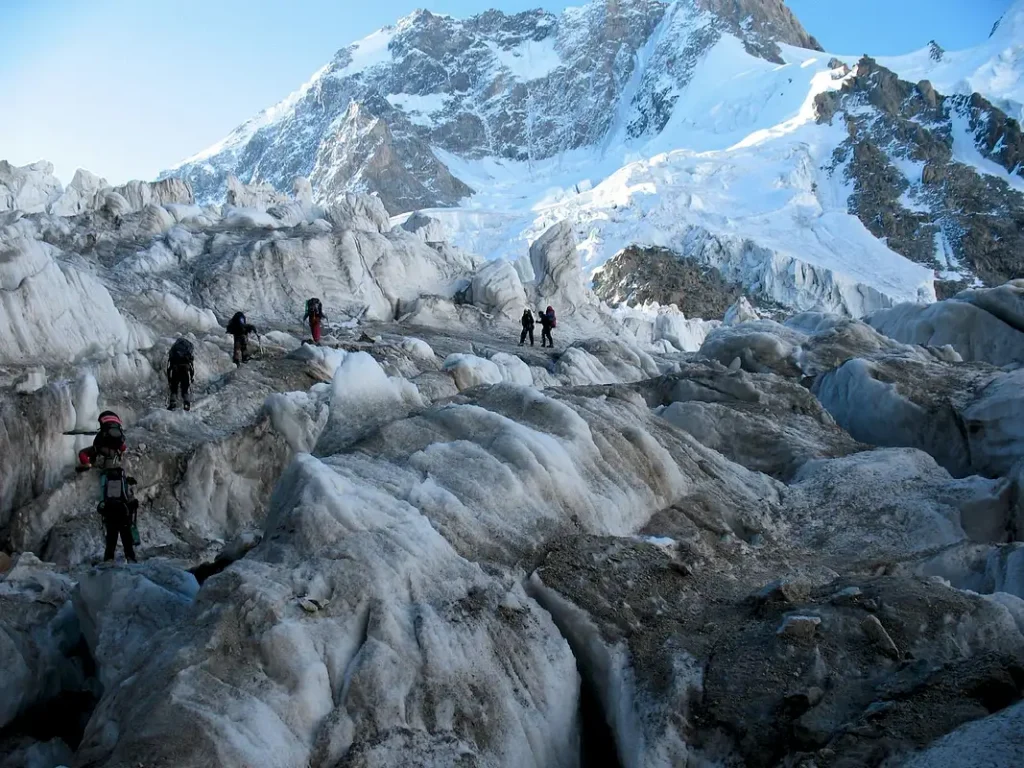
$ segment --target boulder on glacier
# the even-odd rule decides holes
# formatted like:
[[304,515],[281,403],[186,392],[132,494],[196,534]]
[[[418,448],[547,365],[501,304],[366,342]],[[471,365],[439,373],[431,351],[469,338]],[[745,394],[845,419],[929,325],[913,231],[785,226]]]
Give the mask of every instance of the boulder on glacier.
[[413,213],[400,224],[402,228],[418,236],[426,242],[441,242],[448,239],[443,224],[437,219],[418,211]]
[[[890,448],[862,452],[839,458],[814,460],[803,465],[793,479],[785,513],[793,536],[804,546],[818,553],[821,563],[836,567],[849,567],[855,563],[869,565],[905,559],[969,540],[982,543],[1004,543],[1009,520],[1015,513],[1013,489],[1010,483],[973,476],[956,480],[924,452],[909,448]],[[841,510],[841,514],[821,515],[823,509]]]
[[535,277],[535,289],[540,303],[549,303],[556,307],[556,311],[568,314],[588,303],[596,303],[585,287],[580,260],[572,227],[568,221],[563,220],[549,228],[530,247],[529,254]]
[[949,299],[931,304],[901,304],[872,314],[865,319],[873,327],[892,338],[907,343],[937,346],[950,344],[965,360],[986,362],[999,365],[1024,362],[1024,280],[1014,280],[996,288],[966,290]]
[[770,320],[759,320],[732,326],[721,326],[708,334],[699,350],[700,356],[727,366],[731,365],[734,360],[739,359],[743,370],[753,373],[764,373],[771,372],[790,377],[800,376],[797,352],[807,338],[805,334]]
[[473,276],[470,291],[470,302],[491,314],[501,314],[509,318],[518,319],[521,315],[523,310],[529,307],[525,290],[513,265],[504,259],[486,262]]
[[787,481],[810,459],[846,456],[866,448],[839,427],[817,399],[795,381],[771,374],[748,374],[742,371],[731,372],[714,364],[693,363],[682,366],[680,371],[639,384],[650,406],[660,408],[661,416],[692,435],[704,445],[718,451],[741,466]]

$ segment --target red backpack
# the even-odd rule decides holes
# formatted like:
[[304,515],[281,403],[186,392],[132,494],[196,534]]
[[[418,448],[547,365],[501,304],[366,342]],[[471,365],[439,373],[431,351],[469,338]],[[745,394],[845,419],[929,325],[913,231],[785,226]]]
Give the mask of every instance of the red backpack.
[[557,328],[557,322],[554,309],[550,305],[547,309],[547,313],[550,317],[551,321],[551,328]]

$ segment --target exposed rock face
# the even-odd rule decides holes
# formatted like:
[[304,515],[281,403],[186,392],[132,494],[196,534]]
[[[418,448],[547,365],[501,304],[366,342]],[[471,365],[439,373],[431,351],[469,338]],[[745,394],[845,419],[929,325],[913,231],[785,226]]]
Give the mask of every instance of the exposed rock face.
[[727,284],[718,270],[681,257],[668,249],[631,246],[606,263],[594,278],[594,292],[601,299],[614,305],[623,302],[633,305],[654,302],[666,306],[674,303],[685,316],[706,319],[723,319],[727,310],[744,294],[741,286]]
[[[855,184],[849,208],[874,235],[885,239],[890,248],[913,260],[934,267],[938,279],[949,282],[944,291],[963,286],[974,275],[992,286],[1021,275],[1024,227],[1024,137],[1018,124],[979,95],[947,97],[937,93],[926,80],[916,85],[903,81],[872,59],[864,57],[840,91],[821,94],[815,99],[820,121],[844,120],[850,138],[835,153],[833,170]],[[1000,173],[979,165],[987,162]]]
[[401,224],[402,228],[417,235],[427,242],[441,242],[445,240],[443,226],[440,221],[436,219],[419,212],[415,212]]
[[808,49],[823,50],[817,40],[806,32],[798,20],[783,0],[697,0],[697,6],[714,14],[720,19],[723,27],[744,41],[748,52],[777,63],[783,63],[779,53],[778,43],[784,43]]
[[[295,175],[310,177],[319,202],[326,204],[345,191],[376,192],[392,214],[456,202],[473,191],[453,175],[433,147],[465,157],[493,156],[529,162],[600,142],[612,129],[620,107],[630,113],[625,128],[635,136],[661,131],[698,58],[726,31],[738,35],[752,54],[780,62],[778,43],[818,47],[782,2],[699,0],[669,5],[658,0],[596,0],[559,16],[536,10],[509,16],[492,10],[462,21],[420,10],[361,42],[340,50],[329,65],[283,103],[243,124],[221,144],[165,173],[188,179],[202,202],[218,197],[228,174],[285,189]],[[650,43],[655,49],[649,67],[638,73],[639,52]]]

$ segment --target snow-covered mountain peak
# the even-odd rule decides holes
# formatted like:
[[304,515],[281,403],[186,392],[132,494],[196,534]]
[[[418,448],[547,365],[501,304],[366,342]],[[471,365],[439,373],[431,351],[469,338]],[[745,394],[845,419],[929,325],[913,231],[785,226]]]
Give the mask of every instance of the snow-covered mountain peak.
[[1015,38],[1018,42],[1022,39],[1020,32],[1024,32],[1024,0],[1016,0],[994,24],[989,36],[990,40],[998,37],[1005,39]]
[[[448,178],[426,178],[424,168],[438,170],[436,148],[470,160],[486,157],[532,162],[605,142],[611,134],[629,138],[656,135],[665,125],[677,97],[700,57],[724,35],[737,37],[749,54],[782,64],[780,45],[818,46],[780,0],[675,0],[597,0],[556,15],[539,9],[511,15],[493,9],[463,20],[419,10],[338,51],[332,61],[289,97],[243,124],[225,139],[164,174],[188,178],[201,201],[220,198],[228,175],[287,189],[296,174],[310,177],[319,199],[328,201],[348,190],[378,193],[393,214],[423,206],[455,204],[468,190]],[[342,136],[352,136],[350,103],[356,102],[386,125],[387,141],[366,147],[369,156],[341,143]]]

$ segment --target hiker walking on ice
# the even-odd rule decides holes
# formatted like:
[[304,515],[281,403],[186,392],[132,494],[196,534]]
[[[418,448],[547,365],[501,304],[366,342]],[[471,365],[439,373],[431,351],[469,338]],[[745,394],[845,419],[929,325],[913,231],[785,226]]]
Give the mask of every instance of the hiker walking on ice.
[[303,321],[308,320],[312,338],[314,344],[319,344],[321,335],[321,321],[326,321],[327,317],[323,314],[323,310],[321,302],[319,298],[309,298],[306,303]]
[[78,453],[79,464],[75,471],[84,472],[94,468],[100,469],[100,500],[97,511],[103,522],[105,533],[104,561],[112,561],[115,555],[118,538],[121,539],[126,559],[130,562],[136,562],[134,547],[137,534],[135,523],[139,503],[134,497],[132,489],[136,484],[136,479],[128,476],[123,465],[124,455],[127,448],[121,419],[115,412],[107,410],[99,414],[99,430],[92,444]]
[[554,344],[552,339],[551,330],[557,326],[556,316],[553,307],[548,306],[545,312],[541,313],[540,318],[542,329],[542,347],[547,346],[553,348]]
[[521,320],[522,330],[519,346],[523,346],[528,335],[532,347],[534,344],[534,333],[535,321],[531,311],[528,307],[524,312]]
[[233,362],[237,365],[247,362],[249,358],[247,348],[247,335],[258,332],[255,327],[247,323],[243,312],[236,312],[229,322],[226,329],[228,333],[232,335],[234,340],[233,351]]
[[169,410],[174,410],[177,406],[177,395],[180,390],[185,411],[190,411],[190,399],[189,390],[195,376],[194,363],[194,350],[191,342],[182,337],[176,340],[169,351],[166,375],[170,391]]

